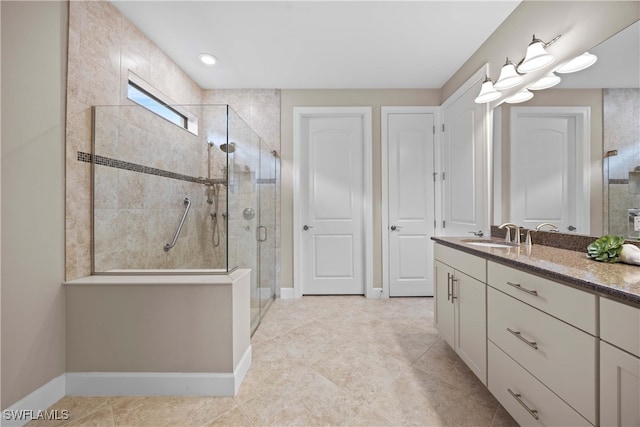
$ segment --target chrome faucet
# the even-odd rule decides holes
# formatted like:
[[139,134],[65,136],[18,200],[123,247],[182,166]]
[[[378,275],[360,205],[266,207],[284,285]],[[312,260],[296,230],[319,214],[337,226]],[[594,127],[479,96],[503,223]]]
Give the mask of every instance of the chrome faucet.
[[542,223],[535,227],[536,232],[537,231],[540,231],[542,228],[546,226],[550,228],[549,232],[550,231],[555,232],[559,232],[559,230],[557,226],[551,223]]
[[520,227],[515,224],[511,223],[504,223],[497,227],[500,229],[506,228],[506,232],[505,239],[506,242],[511,242],[511,229],[512,227],[515,231],[515,236],[514,243],[519,244],[520,244]]

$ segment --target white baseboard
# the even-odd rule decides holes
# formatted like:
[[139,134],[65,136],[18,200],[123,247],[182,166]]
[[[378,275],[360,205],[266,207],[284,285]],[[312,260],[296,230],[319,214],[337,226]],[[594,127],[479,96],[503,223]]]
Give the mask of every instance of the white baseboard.
[[294,288],[290,287],[286,288],[280,288],[280,298],[283,299],[291,299],[295,298]]
[[249,369],[252,363],[252,347],[249,345],[234,371],[234,393],[233,395],[237,394],[241,384]]
[[167,395],[200,396],[222,396],[231,397],[236,394],[244,377],[251,366],[251,346],[249,346],[237,366],[233,373],[179,373],[118,372],[67,372],[66,377],[66,394],[70,395],[91,396],[121,395]]
[[389,294],[382,288],[369,288],[369,286],[366,290],[366,298],[371,299],[385,299],[389,298]]
[[66,378],[64,373],[34,391],[9,407],[3,410],[0,426],[23,426],[31,420],[30,414],[36,416],[38,412],[49,407],[66,395]]
[[235,389],[234,377],[232,373],[171,373],[123,372],[69,372],[67,376],[67,391],[68,395],[89,396],[130,395],[170,395],[233,396]]

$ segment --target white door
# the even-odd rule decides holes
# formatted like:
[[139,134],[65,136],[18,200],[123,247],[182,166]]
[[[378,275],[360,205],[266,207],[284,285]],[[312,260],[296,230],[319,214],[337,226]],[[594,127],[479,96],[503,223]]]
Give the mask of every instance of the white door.
[[301,240],[301,279],[304,294],[364,294],[364,270],[365,266],[364,243],[364,125],[362,116],[310,116],[302,118],[300,136],[300,196],[302,229]]
[[388,253],[383,274],[388,274],[389,296],[433,296],[433,243],[430,238],[434,235],[434,181],[433,177],[434,165],[434,113],[410,112],[413,108],[391,107],[382,107],[383,130],[382,135],[387,163],[387,190],[385,199],[388,217],[383,231],[386,235],[383,242],[384,250]]
[[474,100],[480,90],[484,75],[484,68],[464,85],[443,104],[443,123],[442,172],[440,176],[442,180],[443,216],[441,225],[443,234],[464,236],[470,233],[488,232],[489,226],[490,195],[489,190],[489,135],[488,124],[490,115],[487,104],[476,104]]
[[511,112],[510,163],[510,221],[525,228],[533,228],[543,222],[550,222],[559,227],[562,232],[589,233],[589,208],[588,197],[589,191],[588,174],[585,174],[583,157],[585,135],[582,131],[582,116],[575,114],[564,114],[556,109],[548,111],[542,108],[513,107]]

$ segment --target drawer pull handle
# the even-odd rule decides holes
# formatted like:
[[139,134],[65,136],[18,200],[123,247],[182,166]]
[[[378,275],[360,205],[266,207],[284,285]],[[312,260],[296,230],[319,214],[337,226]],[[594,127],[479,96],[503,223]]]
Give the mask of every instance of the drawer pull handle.
[[511,286],[516,288],[517,289],[527,293],[531,295],[538,296],[538,295],[537,291],[533,290],[530,290],[523,287],[519,284],[518,283],[514,283],[507,281],[506,283]]
[[450,300],[453,305],[454,301],[457,297],[454,296],[454,282],[459,279],[456,279],[454,274],[448,273],[447,274],[447,286],[448,294],[447,298],[448,302]]
[[525,408],[534,419],[539,420],[539,418],[537,414],[538,411],[534,409],[529,408],[521,399],[521,394],[517,394],[512,391],[512,390],[508,388],[507,391]]
[[511,328],[507,328],[508,333],[509,332],[527,344],[531,347],[537,350],[538,348],[537,344],[538,343],[529,341],[522,336],[521,332],[512,330]]

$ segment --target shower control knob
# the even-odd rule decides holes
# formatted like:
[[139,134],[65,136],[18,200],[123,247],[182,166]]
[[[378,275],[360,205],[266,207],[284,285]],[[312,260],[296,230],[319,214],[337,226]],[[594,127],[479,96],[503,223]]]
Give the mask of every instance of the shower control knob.
[[310,229],[311,228],[313,228],[313,226],[304,225],[303,228],[304,231],[306,231]]

